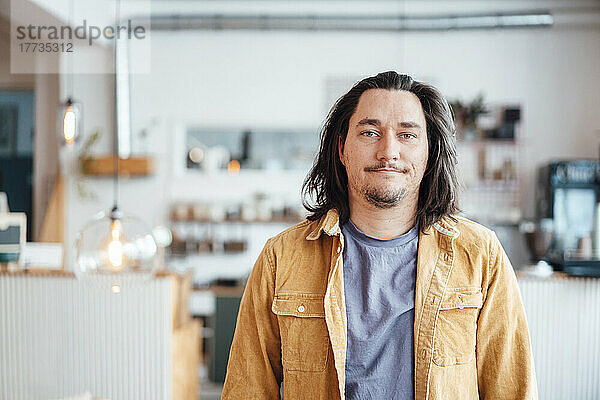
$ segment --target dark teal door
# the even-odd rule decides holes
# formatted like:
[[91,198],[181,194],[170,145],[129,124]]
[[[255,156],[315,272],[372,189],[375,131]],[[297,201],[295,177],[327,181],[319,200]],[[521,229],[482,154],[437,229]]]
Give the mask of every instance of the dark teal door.
[[5,90],[0,92],[0,191],[7,193],[9,208],[11,212],[25,212],[27,216],[27,240],[32,242],[33,210],[32,195],[33,173],[33,139],[35,122],[34,107],[34,96],[33,91],[15,91]]

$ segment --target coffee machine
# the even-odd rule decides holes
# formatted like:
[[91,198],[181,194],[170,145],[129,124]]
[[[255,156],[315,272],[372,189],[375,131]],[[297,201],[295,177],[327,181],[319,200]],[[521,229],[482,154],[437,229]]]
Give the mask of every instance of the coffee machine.
[[539,170],[536,194],[537,212],[538,219],[550,218],[553,222],[552,242],[545,258],[555,269],[571,275],[584,276],[600,276],[600,264],[599,249],[592,249],[593,238],[600,233],[594,223],[595,218],[598,218],[596,208],[600,198],[600,161],[593,159],[579,159],[573,160],[552,161]]

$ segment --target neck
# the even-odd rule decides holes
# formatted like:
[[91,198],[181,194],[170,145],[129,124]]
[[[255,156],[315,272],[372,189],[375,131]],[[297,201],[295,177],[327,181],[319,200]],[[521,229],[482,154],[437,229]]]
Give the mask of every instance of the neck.
[[350,193],[349,197],[350,218],[355,226],[362,232],[369,236],[379,239],[390,239],[405,234],[415,225],[418,200],[418,192],[411,196],[408,196],[402,199],[399,204],[391,208],[385,209],[378,208],[361,198],[355,198]]

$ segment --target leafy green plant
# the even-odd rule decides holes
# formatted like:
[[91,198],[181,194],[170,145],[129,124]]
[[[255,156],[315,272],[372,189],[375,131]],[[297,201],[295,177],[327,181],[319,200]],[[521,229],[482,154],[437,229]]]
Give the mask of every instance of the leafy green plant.
[[479,94],[471,103],[464,103],[459,100],[451,101],[449,104],[454,112],[458,130],[460,131],[468,129],[476,130],[476,121],[479,116],[488,112],[489,111],[484,104],[483,95]]
[[99,130],[95,130],[92,134],[88,136],[84,143],[81,147],[78,154],[78,158],[79,166],[81,174],[75,184],[77,193],[81,199],[88,200],[97,200],[98,196],[92,191],[88,189],[85,183],[81,177],[86,175],[86,164],[85,159],[89,157],[92,149],[101,137],[101,134]]

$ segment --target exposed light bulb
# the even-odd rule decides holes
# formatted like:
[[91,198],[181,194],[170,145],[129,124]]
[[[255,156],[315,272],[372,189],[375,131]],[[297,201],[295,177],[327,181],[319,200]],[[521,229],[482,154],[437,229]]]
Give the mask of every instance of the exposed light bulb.
[[119,269],[123,264],[123,244],[121,240],[122,233],[120,220],[116,219],[112,221],[110,231],[111,229],[111,240],[108,246],[108,258],[111,265],[114,269]]
[[81,122],[81,104],[74,102],[70,98],[61,104],[58,110],[58,115],[57,119],[58,129],[57,133],[62,143],[70,147],[78,140],[82,129]]
[[66,144],[72,144],[75,138],[76,132],[76,116],[72,106],[68,106],[66,109],[63,121],[63,131],[64,139]]

